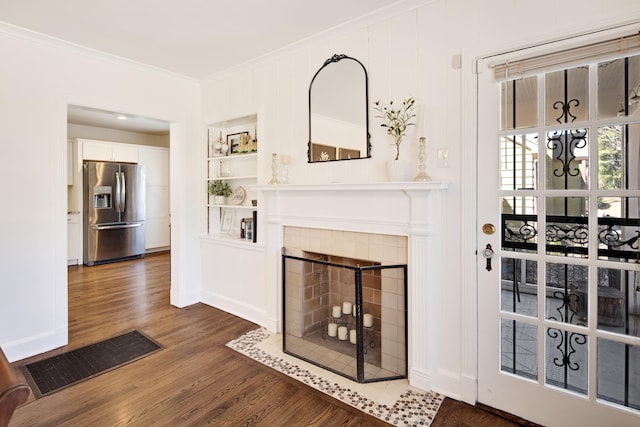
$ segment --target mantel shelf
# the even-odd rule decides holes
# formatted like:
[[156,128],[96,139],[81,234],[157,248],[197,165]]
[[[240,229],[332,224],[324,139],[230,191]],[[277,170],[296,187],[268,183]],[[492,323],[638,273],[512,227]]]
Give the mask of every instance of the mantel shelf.
[[368,183],[341,183],[316,185],[312,184],[292,184],[262,185],[251,187],[259,191],[266,192],[312,192],[316,191],[335,192],[369,192],[392,191],[422,191],[443,190],[448,188],[449,182],[435,181],[422,182],[408,181],[406,182],[390,182]]

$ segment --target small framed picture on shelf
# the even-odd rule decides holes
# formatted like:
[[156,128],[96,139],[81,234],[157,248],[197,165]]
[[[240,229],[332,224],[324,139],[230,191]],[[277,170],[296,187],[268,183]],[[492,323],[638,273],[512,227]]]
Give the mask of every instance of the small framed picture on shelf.
[[233,209],[223,209],[222,211],[220,223],[220,233],[231,234],[233,230],[233,226],[234,218],[235,214]]
[[239,186],[234,189],[232,194],[229,199],[229,203],[235,205],[239,205],[243,203],[246,197],[246,191],[243,186]]
[[238,154],[244,154],[257,153],[257,143],[256,139],[252,137],[248,132],[240,137],[240,142],[238,150]]
[[239,133],[227,134],[227,144],[229,147],[229,151],[228,151],[230,155],[239,154],[241,153],[241,144],[245,142],[249,137],[249,132],[241,132]]

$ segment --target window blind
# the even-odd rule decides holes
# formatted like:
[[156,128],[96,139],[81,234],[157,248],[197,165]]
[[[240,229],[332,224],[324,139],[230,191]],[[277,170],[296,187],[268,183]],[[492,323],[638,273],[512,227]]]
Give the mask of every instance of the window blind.
[[631,35],[586,45],[520,59],[497,61],[488,65],[494,71],[494,78],[498,81],[510,80],[533,75],[556,68],[566,68],[572,65],[580,65],[600,60],[610,59],[616,56],[627,55],[640,52],[640,34]]

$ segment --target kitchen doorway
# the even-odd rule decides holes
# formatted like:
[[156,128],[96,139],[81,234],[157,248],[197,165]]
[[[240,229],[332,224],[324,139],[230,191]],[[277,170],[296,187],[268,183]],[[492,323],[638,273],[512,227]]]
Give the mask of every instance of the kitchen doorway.
[[[83,164],[87,161],[107,163],[119,162],[123,164],[135,163],[144,166],[144,187],[140,194],[144,194],[144,254],[170,252],[170,195],[169,191],[170,177],[170,122],[126,113],[76,105],[67,105],[67,223],[67,263],[69,270],[83,265],[87,261],[84,216],[85,204],[90,202],[84,194]],[[85,266],[79,268],[92,268]]]

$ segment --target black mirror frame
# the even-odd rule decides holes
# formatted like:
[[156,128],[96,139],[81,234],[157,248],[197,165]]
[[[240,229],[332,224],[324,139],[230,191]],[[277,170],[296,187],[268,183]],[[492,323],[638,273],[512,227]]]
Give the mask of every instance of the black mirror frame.
[[[363,64],[358,60],[343,54],[334,54],[331,58],[327,59],[317,72],[314,75],[309,86],[308,95],[308,111],[309,115],[308,122],[308,134],[309,136],[307,153],[308,163],[324,163],[328,161],[334,162],[332,161],[354,160],[371,158],[372,145],[371,144],[371,136],[369,130],[369,108],[368,85],[368,76],[367,71]],[[338,159],[316,162],[312,161],[311,144],[311,92],[315,79],[322,70],[329,65],[346,59],[349,59],[355,61],[361,66],[364,73],[365,83],[365,102],[366,124],[366,155],[367,156],[347,159]]]

